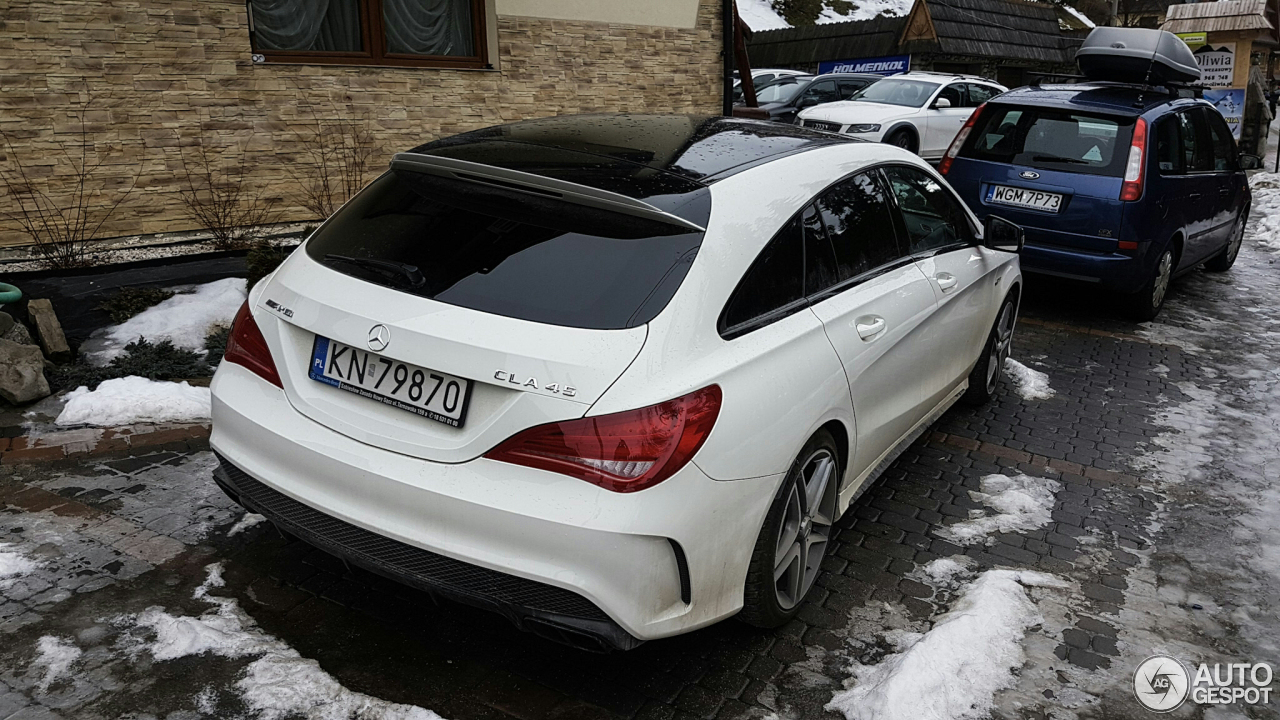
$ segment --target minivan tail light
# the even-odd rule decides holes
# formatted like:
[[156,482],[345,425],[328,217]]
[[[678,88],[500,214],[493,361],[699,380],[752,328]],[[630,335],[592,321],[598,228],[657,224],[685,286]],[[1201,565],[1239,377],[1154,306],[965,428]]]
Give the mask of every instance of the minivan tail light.
[[958,153],[970,134],[987,103],[983,103],[974,111],[953,140],[939,164],[939,174],[946,175]]
[[1144,119],[1138,118],[1135,124],[1124,175],[1120,197],[1120,201],[1135,201],[1141,198],[1143,191],[1143,184],[1147,138],[1147,124]]
[[251,313],[247,300],[236,313],[228,338],[224,355],[225,361],[241,365],[276,386],[283,388],[282,383],[265,339]]
[[711,385],[689,394],[644,408],[599,416],[546,424],[525,430],[504,441],[485,455],[489,459],[556,472],[589,482],[614,492],[629,493],[652,487],[673,475],[691,460],[707,438],[718,416],[722,398],[720,386]]

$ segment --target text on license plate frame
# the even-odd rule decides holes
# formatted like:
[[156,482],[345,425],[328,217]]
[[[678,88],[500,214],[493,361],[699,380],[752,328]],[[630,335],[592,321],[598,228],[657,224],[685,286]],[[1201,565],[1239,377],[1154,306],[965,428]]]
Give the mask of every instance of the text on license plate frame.
[[[989,186],[986,201],[990,203],[1026,209],[1038,210],[1043,212],[1056,213],[1060,212],[1064,198],[1064,194],[1051,192],[994,184]],[[1031,196],[1031,200],[1011,199],[1000,196],[1009,193],[1016,193],[1020,196]],[[1040,200],[1049,201],[1057,200],[1052,206]]]
[[[464,426],[474,384],[472,380],[429,369],[418,365],[397,360],[324,337],[316,334],[310,359],[308,375],[311,379],[385,404],[455,428],[460,428]],[[456,418],[436,411],[427,407],[437,394],[432,392],[425,405],[416,405],[412,402],[365,387],[360,383],[347,382],[353,378],[343,377],[344,368],[337,366],[336,378],[326,373],[335,366],[330,360],[330,345],[335,346],[335,352],[338,356],[344,353],[336,348],[344,348],[354,352],[346,370],[360,369],[363,382],[363,372],[368,372],[371,380],[381,360],[391,364],[386,366],[377,385],[391,377],[395,383],[395,367],[406,367],[405,379],[400,386],[413,379],[415,371],[423,373],[424,383],[420,384],[419,397],[426,389],[428,379],[441,378],[434,390],[445,387],[446,391],[440,402],[441,409],[450,412],[444,405],[450,383],[457,381],[462,391],[455,403],[458,408]],[[357,365],[354,353],[365,355],[363,368]]]

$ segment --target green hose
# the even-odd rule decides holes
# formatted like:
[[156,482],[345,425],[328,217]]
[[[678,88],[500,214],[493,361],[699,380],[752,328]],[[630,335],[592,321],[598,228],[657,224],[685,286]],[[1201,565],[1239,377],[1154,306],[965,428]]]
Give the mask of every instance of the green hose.
[[19,289],[12,285],[0,283],[0,305],[16,302],[21,299],[22,294]]

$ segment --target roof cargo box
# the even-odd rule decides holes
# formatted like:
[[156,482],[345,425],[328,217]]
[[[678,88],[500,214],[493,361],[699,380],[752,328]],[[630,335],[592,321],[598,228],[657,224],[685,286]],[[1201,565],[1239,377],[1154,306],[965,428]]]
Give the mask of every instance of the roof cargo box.
[[1077,52],[1076,60],[1083,74],[1091,80],[1160,85],[1168,83],[1193,83],[1201,78],[1200,70],[1191,49],[1174,34],[1156,29],[1098,27],[1091,31]]

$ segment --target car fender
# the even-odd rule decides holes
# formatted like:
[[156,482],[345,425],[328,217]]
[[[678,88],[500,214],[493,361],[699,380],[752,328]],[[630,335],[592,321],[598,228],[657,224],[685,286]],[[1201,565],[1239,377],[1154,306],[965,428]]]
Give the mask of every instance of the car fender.
[[919,128],[915,126],[911,119],[900,119],[892,122],[887,128],[882,130],[881,137],[882,141],[890,136],[899,130],[905,129],[913,135],[916,141],[918,147],[921,140],[921,133]]

